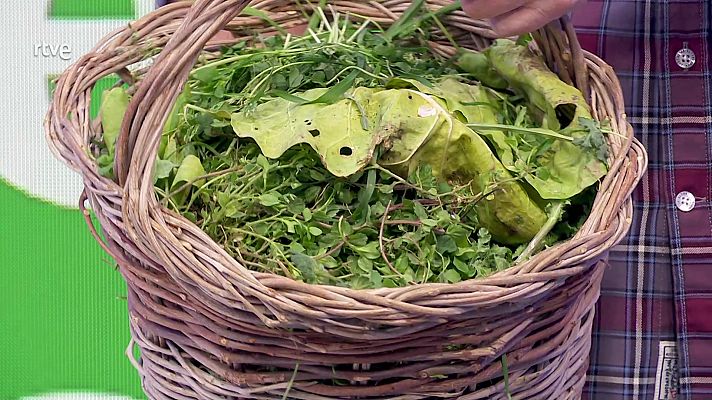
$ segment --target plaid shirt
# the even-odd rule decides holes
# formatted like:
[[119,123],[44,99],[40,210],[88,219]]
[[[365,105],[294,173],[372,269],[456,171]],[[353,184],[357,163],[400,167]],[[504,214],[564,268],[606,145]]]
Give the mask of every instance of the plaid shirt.
[[[592,0],[576,9],[574,16],[582,46],[600,56],[616,70],[623,86],[628,118],[650,155],[649,171],[634,195],[635,218],[628,239],[612,251],[596,316],[590,369],[584,399],[712,399],[712,201],[712,84],[709,54],[711,47],[709,32],[712,2],[701,0]],[[679,66],[675,56],[685,46],[696,54],[696,64],[687,70]],[[686,190],[696,198],[693,210],[685,212],[676,207],[676,197]]]

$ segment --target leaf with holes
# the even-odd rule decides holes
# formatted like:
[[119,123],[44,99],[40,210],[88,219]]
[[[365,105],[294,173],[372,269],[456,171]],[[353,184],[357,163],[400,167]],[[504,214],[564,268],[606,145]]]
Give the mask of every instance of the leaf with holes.
[[[591,137],[591,126],[585,122],[593,120],[583,95],[579,90],[565,83],[549,70],[542,59],[533,54],[527,47],[508,40],[499,40],[485,52],[493,69],[503,77],[514,90],[525,97],[529,106],[517,117],[517,123],[529,116],[541,128],[550,130],[573,140],[547,138],[533,133],[519,132],[506,129],[477,130],[479,134],[487,137],[505,166],[511,171],[517,171],[516,163],[517,159],[534,166],[533,170],[525,175],[525,179],[543,199],[568,199],[580,193],[605,175],[607,168],[602,156],[601,146],[608,146],[596,135],[597,143],[591,143],[584,138]],[[483,106],[477,106],[481,113],[476,116],[462,112],[469,122],[475,122],[486,113]],[[457,97],[453,100],[463,103],[462,91],[447,91]],[[496,115],[486,115],[485,122],[496,123]],[[475,103],[485,101],[482,94],[472,97]],[[475,108],[465,107],[465,111]]]
[[542,58],[535,55],[528,47],[519,45],[510,40],[497,40],[494,45],[486,50],[486,55],[494,70],[502,76],[514,90],[524,95],[530,103],[543,114],[538,116],[541,121],[541,127],[558,131],[567,127],[572,124],[577,124],[580,117],[591,118],[590,110],[581,92],[577,89],[563,82],[552,72],[548,69]]
[[[332,104],[296,103],[280,98],[261,104],[252,113],[240,112],[232,115],[232,126],[238,137],[248,137],[255,140],[266,157],[277,159],[289,149],[299,144],[308,144],[319,154],[324,165],[332,174],[342,177],[351,175],[359,171],[371,162],[376,147],[383,143],[390,151],[389,161],[394,164],[404,163],[417,151],[444,119],[437,113],[430,112],[435,109],[432,100],[418,95],[414,90],[384,90],[359,87],[350,91],[345,99]],[[316,99],[323,95],[327,89],[312,89],[299,95],[306,99]],[[386,140],[394,137],[408,137],[408,140]],[[363,124],[364,118],[369,123]]]

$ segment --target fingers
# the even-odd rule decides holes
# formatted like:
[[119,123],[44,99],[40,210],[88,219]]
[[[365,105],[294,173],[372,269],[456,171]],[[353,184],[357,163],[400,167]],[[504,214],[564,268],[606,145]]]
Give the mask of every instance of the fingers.
[[498,37],[507,37],[531,32],[564,15],[579,1],[577,0],[533,0],[516,9],[507,12],[493,17],[491,21],[493,29]]
[[471,17],[477,19],[483,19],[490,18],[507,13],[520,7],[527,3],[529,0],[462,0],[462,9]]
[[470,17],[478,19],[491,19],[494,31],[499,37],[513,36],[533,31],[560,17],[570,10],[580,0],[462,0],[462,8]]

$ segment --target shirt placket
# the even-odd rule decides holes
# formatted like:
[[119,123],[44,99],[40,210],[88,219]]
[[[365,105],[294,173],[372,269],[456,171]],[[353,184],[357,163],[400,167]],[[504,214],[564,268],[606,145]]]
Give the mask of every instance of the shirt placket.
[[[662,190],[668,202],[670,230],[670,244],[674,283],[679,362],[678,366],[680,398],[691,399],[709,398],[709,391],[712,387],[712,213],[710,198],[710,183],[712,171],[710,163],[710,94],[707,40],[704,30],[691,33],[666,32],[665,38],[666,76],[666,108],[668,112],[664,119],[668,139],[668,158],[667,162],[670,181],[665,183],[668,188]],[[703,26],[706,13],[700,12],[699,21],[685,21],[690,26]]]

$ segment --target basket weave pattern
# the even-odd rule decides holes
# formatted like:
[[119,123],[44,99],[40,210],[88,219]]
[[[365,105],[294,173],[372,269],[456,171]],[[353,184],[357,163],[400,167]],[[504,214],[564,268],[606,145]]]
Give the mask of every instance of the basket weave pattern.
[[[220,29],[233,30],[239,40],[255,32],[269,33],[275,29],[256,17],[236,17],[249,0],[203,0],[169,5],[107,36],[60,77],[45,126],[50,146],[59,158],[82,175],[86,188],[80,203],[93,234],[98,236],[85,208],[87,202],[100,221],[104,247],[116,260],[127,283],[132,341],[127,353],[142,377],[144,390],[151,399],[349,399],[425,399],[429,398],[506,399],[501,358],[506,354],[510,395],[519,399],[578,399],[585,380],[594,306],[598,298],[607,250],[623,238],[631,222],[630,194],[643,173],[648,159],[625,119],[621,90],[613,71],[598,58],[581,50],[570,26],[562,19],[534,34],[541,53],[561,78],[586,92],[596,119],[609,119],[616,135],[608,135],[612,150],[611,170],[602,183],[590,217],[573,239],[535,255],[531,260],[486,278],[453,284],[425,284],[393,289],[361,290],[303,284],[285,277],[251,271],[239,264],[195,225],[158,204],[151,176],[163,125],[198,56],[225,43],[209,42]],[[100,123],[89,118],[90,91],[98,80],[114,72],[132,86],[133,96],[117,143],[116,182],[101,177],[91,152],[101,135]],[[400,0],[329,1],[338,12],[368,17],[387,27],[411,4]],[[472,21],[459,11],[442,18],[459,45],[477,50],[486,47],[491,33],[485,23]],[[303,25],[302,2],[267,0],[253,4],[287,29]],[[445,35],[435,34],[430,44],[433,51],[445,56],[455,54]],[[151,67],[127,69],[160,51]],[[431,0],[426,5],[433,9],[451,4],[449,0]],[[134,357],[133,346],[140,348],[141,358]]]

